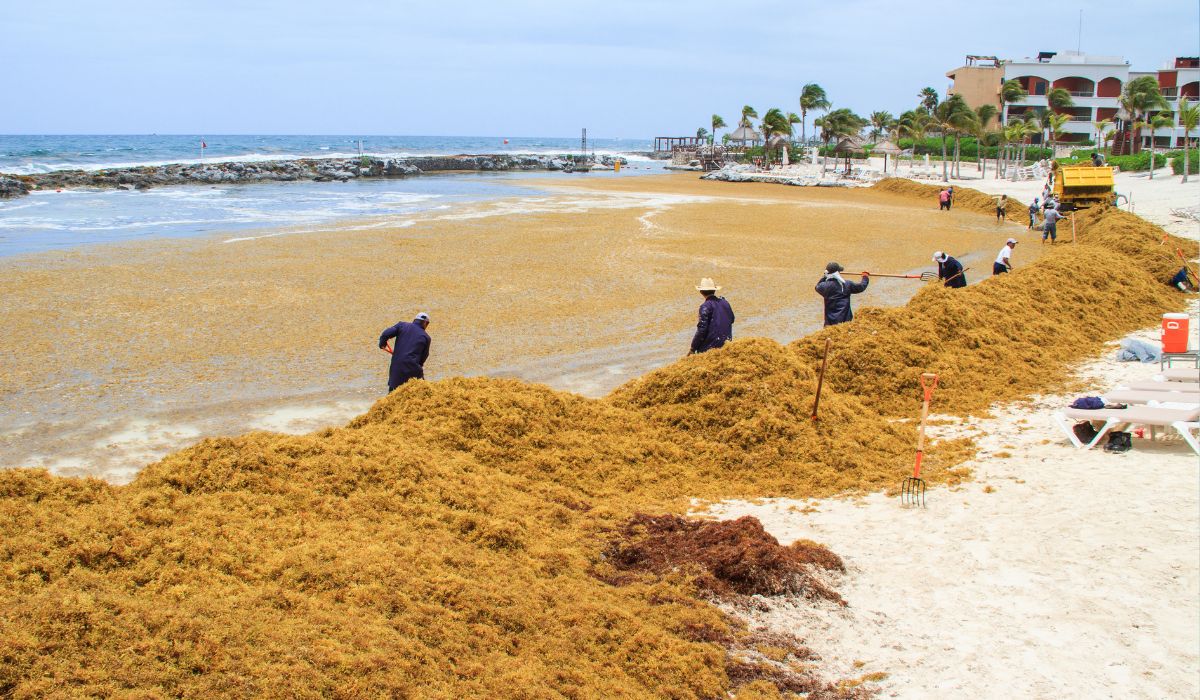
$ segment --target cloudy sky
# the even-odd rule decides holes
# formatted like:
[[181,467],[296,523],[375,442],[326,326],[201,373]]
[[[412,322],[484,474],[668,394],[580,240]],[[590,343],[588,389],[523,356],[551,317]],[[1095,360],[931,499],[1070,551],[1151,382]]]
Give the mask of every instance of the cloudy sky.
[[743,104],[796,112],[800,86],[811,81],[824,86],[834,104],[865,114],[881,108],[897,113],[914,105],[916,92],[928,84],[944,94],[947,72],[972,53],[1014,58],[1076,47],[1079,10],[1083,10],[1082,50],[1125,57],[1137,69],[1154,69],[1176,55],[1200,56],[1200,3],[1190,0],[1139,3],[1111,0],[904,3],[867,0],[769,2],[622,0],[547,0],[414,2],[375,0],[75,0],[52,2],[0,0],[0,64],[5,66],[0,133],[236,133],[574,136],[583,125],[595,136],[632,138],[692,132],[715,112],[731,122]]

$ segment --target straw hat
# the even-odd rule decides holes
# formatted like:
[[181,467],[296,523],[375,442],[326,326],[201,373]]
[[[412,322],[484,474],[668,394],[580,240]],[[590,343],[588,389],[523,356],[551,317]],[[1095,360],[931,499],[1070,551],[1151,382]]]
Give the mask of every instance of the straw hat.
[[698,291],[718,291],[722,288],[716,285],[712,278],[702,278],[699,284],[694,288]]

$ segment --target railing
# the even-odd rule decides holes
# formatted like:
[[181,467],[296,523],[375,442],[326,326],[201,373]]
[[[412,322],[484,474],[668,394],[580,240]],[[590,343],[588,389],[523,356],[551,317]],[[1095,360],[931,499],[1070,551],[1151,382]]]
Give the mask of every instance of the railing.
[[1071,115],[1069,121],[1076,122],[1091,122],[1092,120],[1090,115]]
[[1072,97],[1079,97],[1090,98],[1095,96],[1093,91],[1068,91]]

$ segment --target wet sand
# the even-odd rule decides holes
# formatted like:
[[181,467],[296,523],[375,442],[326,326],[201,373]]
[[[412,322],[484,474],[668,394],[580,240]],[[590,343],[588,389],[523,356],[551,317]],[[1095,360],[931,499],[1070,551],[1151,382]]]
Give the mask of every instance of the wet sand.
[[[792,340],[820,326],[820,299],[811,291],[827,260],[839,260],[850,270],[905,272],[933,268],[929,255],[940,248],[960,257],[972,282],[990,274],[991,260],[1008,235],[1028,243],[1013,256],[1016,266],[1031,264],[1040,251],[1032,232],[963,211],[940,213],[936,207],[870,191],[708,182],[690,174],[554,181],[555,193],[465,205],[402,220],[365,220],[318,232],[288,229],[260,234],[100,246],[0,260],[0,319],[6,331],[0,349],[0,466],[46,466],[61,474],[91,474],[124,483],[146,464],[201,437],[260,429],[299,432],[340,423],[362,411],[384,392],[388,357],[375,347],[380,330],[421,310],[431,313],[432,354],[426,368],[429,379],[458,375],[510,376],[595,396],[686,353],[700,299],[693,287],[701,276],[714,276],[737,312],[736,335]],[[876,279],[857,305],[901,305],[916,291],[919,281]]]

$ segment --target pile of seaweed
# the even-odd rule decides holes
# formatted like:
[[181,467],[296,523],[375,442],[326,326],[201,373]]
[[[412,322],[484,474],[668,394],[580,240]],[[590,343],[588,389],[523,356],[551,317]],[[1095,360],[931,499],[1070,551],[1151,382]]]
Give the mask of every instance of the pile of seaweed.
[[[923,184],[903,178],[890,177],[879,181],[872,186],[873,190],[902,196],[908,199],[916,199],[928,202],[931,207],[937,207],[939,192],[946,186]],[[953,209],[965,210],[983,214],[995,215],[998,197],[968,188],[956,188],[954,192]],[[1009,197],[1005,211],[1011,216],[1023,212],[1028,205]]]
[[[706,601],[706,588],[739,590],[744,574],[716,575],[725,560],[694,544],[690,525],[662,531],[683,557],[644,568],[632,581],[597,575],[613,540],[637,513],[682,514],[695,497],[811,496],[894,487],[911,464],[915,433],[911,420],[920,408],[919,373],[932,370],[942,376],[935,410],[982,411],[993,401],[1024,396],[1065,381],[1070,364],[1096,351],[1101,344],[1183,305],[1167,284],[1162,230],[1112,211],[1078,216],[1079,245],[1060,247],[1035,266],[962,290],[924,289],[905,308],[861,311],[855,321],[785,346],[762,339],[738,340],[722,350],[685,358],[596,401],[515,381],[478,378],[409,383],[345,427],[297,437],[263,433],[204,441],[148,467],[129,486],[51,477],[37,470],[0,470],[0,696],[159,695],[179,696],[676,697],[768,697],[798,691],[786,674],[748,672],[729,642],[745,632]],[[953,482],[972,446],[963,442],[928,445],[928,479]],[[820,349],[828,336],[834,347],[817,422],[810,416]],[[767,577],[765,590],[814,590],[786,577]],[[776,564],[793,560],[759,541],[757,552]],[[757,534],[735,528],[709,542],[728,543]],[[647,533],[643,526],[619,550],[634,552]],[[644,547],[632,562],[659,562]]]

